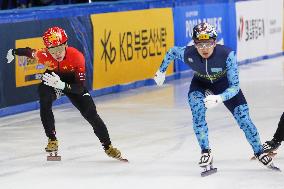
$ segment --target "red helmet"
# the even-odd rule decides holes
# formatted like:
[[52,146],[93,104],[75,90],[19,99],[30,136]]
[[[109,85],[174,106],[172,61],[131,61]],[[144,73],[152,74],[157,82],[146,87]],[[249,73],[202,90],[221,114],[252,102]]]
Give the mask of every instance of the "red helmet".
[[58,46],[68,41],[68,37],[64,29],[57,27],[51,27],[44,33],[43,37],[44,45],[48,48]]

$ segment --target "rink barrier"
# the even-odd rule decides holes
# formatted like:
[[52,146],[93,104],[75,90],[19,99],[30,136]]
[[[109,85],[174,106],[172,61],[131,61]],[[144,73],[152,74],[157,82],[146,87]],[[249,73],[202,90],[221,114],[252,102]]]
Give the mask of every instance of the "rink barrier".
[[[94,97],[101,96],[106,94],[117,93],[145,86],[150,86],[155,85],[155,81],[152,79],[145,79],[147,80],[143,80],[134,82],[128,84],[118,85],[97,90],[93,91],[95,90],[90,91],[91,96]],[[39,101],[34,101],[36,102],[31,102],[23,104],[8,107],[0,109],[0,117],[21,113],[34,110],[38,110],[40,106],[39,105]],[[188,74],[174,73],[174,74],[167,76],[165,82],[166,82],[184,77],[188,77],[190,75]],[[55,106],[67,103],[70,103],[69,99],[65,96],[60,97],[62,98],[56,100],[53,104]]]
[[262,56],[250,59],[248,59],[241,61],[238,62],[239,65],[241,65],[257,62],[263,60],[270,59],[282,56],[284,55],[284,52],[279,52],[281,53],[277,53],[275,54]]

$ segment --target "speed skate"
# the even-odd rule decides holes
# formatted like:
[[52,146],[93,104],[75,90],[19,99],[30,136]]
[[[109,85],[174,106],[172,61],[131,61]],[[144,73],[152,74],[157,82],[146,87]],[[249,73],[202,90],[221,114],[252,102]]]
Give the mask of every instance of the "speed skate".
[[[272,151],[270,152],[269,152],[265,154],[261,157],[262,156],[258,157],[256,155],[250,159],[253,160],[259,160],[259,162],[263,164],[263,165],[269,169],[274,171],[278,171],[281,172],[281,169],[273,164],[272,160],[273,158],[277,153]],[[265,156],[269,157],[270,159],[271,160],[267,159],[269,160],[265,160]]]
[[214,168],[212,163],[206,166],[202,166],[200,167],[204,169],[203,173],[202,171],[201,173],[201,177],[203,177],[211,175],[217,172],[217,168]]
[[201,172],[201,176],[203,177],[208,176],[217,172],[217,168],[214,168],[213,165],[213,157],[211,153],[211,150],[209,149],[205,149],[204,151],[203,149],[200,160],[199,165],[203,170],[203,172]]

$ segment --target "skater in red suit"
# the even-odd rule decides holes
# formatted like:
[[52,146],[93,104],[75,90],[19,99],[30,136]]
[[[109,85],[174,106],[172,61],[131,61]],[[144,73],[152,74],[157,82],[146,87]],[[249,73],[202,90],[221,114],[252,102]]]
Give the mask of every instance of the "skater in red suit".
[[71,102],[80,112],[83,117],[89,122],[100,141],[107,155],[113,158],[121,159],[121,155],[120,151],[112,146],[108,131],[105,124],[98,114],[93,100],[84,84],[85,80],[85,59],[83,54],[75,48],[71,47],[67,45],[68,37],[64,29],[57,27],[51,27],[43,34],[43,41],[46,48],[38,50],[32,49],[28,47],[24,48],[12,49],[8,50],[7,58],[9,63],[14,59],[14,55],[25,56],[37,60],[38,63],[45,66],[46,70],[42,76],[42,81],[38,88],[40,107],[40,115],[43,127],[44,127],[45,133],[48,138],[48,143],[45,149],[48,152],[57,152],[58,148],[58,141],[56,135],[55,122],[52,107],[52,102],[64,94],[69,98]]

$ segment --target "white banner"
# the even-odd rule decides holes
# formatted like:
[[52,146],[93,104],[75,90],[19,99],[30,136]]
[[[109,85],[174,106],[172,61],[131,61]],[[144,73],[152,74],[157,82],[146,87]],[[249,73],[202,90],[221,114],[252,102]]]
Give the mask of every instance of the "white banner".
[[238,61],[242,61],[248,59],[270,55],[282,52],[283,30],[283,0],[274,0],[272,1],[262,0],[260,1],[240,1],[236,3],[236,10],[237,38],[237,53]]

